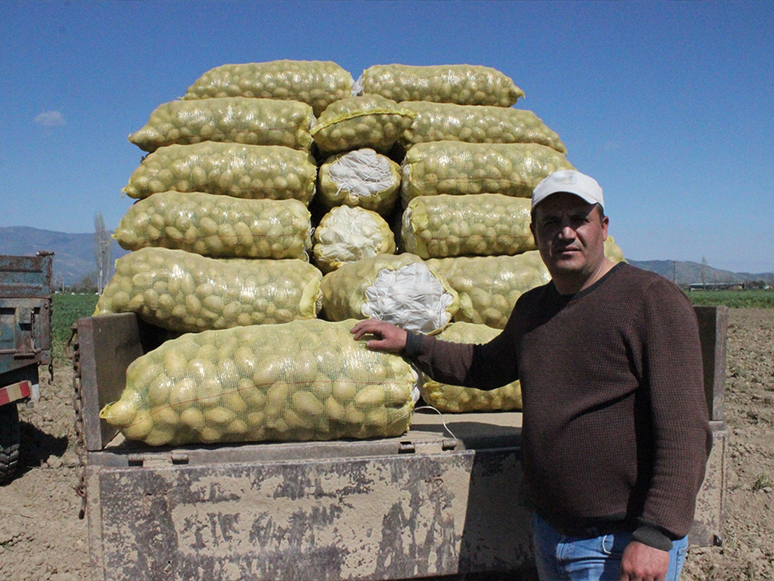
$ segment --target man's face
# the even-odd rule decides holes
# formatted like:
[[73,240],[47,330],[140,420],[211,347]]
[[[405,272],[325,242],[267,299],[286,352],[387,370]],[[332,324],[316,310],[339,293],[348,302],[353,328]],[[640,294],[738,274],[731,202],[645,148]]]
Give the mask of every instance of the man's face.
[[601,266],[605,259],[604,246],[608,230],[608,217],[600,218],[600,210],[596,205],[587,203],[577,196],[567,193],[557,193],[548,197],[536,206],[531,227],[541,257],[555,281],[584,281],[595,273]]

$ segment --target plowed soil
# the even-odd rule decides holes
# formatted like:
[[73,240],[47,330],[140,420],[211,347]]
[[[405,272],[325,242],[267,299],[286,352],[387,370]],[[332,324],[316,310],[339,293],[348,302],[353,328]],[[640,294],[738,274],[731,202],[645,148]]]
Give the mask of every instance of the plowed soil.
[[[774,580],[774,310],[732,309],[729,314],[728,352],[725,400],[725,419],[729,432],[728,470],[726,476],[725,523],[721,547],[691,547],[682,577],[683,581]],[[81,500],[75,491],[79,482],[79,461],[75,449],[72,372],[68,361],[56,361],[54,381],[49,385],[47,372],[41,380],[41,400],[31,408],[20,407],[22,439],[19,471],[14,479],[0,487],[0,581],[87,581],[91,578],[86,521],[78,519]]]

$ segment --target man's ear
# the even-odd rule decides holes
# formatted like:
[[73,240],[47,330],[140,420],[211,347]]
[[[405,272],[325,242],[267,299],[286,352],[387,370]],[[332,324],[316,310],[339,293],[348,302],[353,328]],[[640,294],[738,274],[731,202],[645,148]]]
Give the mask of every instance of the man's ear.
[[537,246],[537,239],[535,233],[535,228],[534,221],[531,221],[529,225],[529,227],[533,237],[533,241],[536,246]]

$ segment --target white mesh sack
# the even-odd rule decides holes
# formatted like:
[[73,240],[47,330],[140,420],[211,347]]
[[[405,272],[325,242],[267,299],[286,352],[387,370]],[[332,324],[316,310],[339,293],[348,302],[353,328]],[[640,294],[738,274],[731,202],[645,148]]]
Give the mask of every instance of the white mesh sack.
[[377,213],[357,207],[340,206],[333,209],[324,216],[314,232],[314,244],[313,253],[315,263],[322,272],[326,273],[339,268],[342,264],[376,256],[380,254],[393,254],[396,248],[395,238],[387,222]]
[[400,255],[385,254],[351,263],[343,264],[339,269],[324,276],[320,287],[323,295],[322,316],[330,320],[376,318],[390,322],[408,330],[429,334],[439,332],[451,321],[458,308],[458,295],[438,273],[415,255],[405,253]]
[[378,153],[372,149],[366,148],[331,157],[319,169],[319,198],[329,208],[341,205],[360,207],[377,212],[383,215],[391,211],[400,195],[401,174],[399,165],[387,157]]

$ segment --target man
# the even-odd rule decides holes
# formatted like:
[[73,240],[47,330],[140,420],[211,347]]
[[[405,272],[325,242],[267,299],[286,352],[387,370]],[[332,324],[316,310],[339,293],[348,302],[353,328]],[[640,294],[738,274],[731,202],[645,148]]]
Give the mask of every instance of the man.
[[502,333],[485,345],[455,344],[417,335],[377,320],[361,321],[352,328],[356,340],[371,334],[367,347],[405,355],[435,380],[490,390],[520,378],[523,398],[522,460],[525,478],[535,510],[533,525],[536,561],[541,579],[653,581],[677,580],[682,567],[695,505],[711,444],[697,321],[687,297],[667,279],[622,263],[614,265],[603,255],[609,220],[604,214],[603,192],[595,180],[577,171],[565,170],[549,175],[533,190],[531,231],[553,281],[521,295]]

